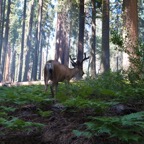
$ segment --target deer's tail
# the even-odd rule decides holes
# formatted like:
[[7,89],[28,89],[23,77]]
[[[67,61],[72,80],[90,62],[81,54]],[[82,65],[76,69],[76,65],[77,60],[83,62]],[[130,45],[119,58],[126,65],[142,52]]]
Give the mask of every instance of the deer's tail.
[[49,78],[52,76],[53,68],[54,70],[53,63],[51,62],[47,62],[45,67],[45,71],[46,71]]

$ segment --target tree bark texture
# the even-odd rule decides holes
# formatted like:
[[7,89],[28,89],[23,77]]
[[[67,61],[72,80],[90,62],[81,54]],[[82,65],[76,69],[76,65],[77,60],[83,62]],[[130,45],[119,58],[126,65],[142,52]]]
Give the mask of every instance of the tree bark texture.
[[96,76],[96,5],[95,0],[92,0],[92,31],[91,46],[91,75],[94,79]]
[[37,80],[38,65],[39,57],[39,51],[40,45],[41,31],[41,22],[42,18],[41,20],[41,14],[42,0],[39,0],[38,16],[38,18],[37,28],[36,32],[37,30],[36,35],[35,50],[35,55],[32,57],[34,58],[33,65],[33,80]]
[[24,47],[25,33],[25,27],[26,13],[26,6],[27,0],[24,0],[24,4],[23,17],[23,21],[22,30],[22,34],[21,47],[21,51],[20,60],[20,64],[19,68],[20,66],[19,71],[19,75],[18,80],[19,82],[22,81],[22,73],[23,65],[24,51]]
[[124,42],[124,46],[126,51],[127,52],[123,54],[123,67],[124,69],[128,69],[131,64],[132,67],[132,63],[129,60],[130,56],[129,58],[130,54],[134,55],[131,57],[136,57],[135,53],[136,49],[137,42],[138,38],[138,9],[137,2],[139,1],[135,0],[123,0],[123,20],[124,24],[123,28],[124,26],[123,32]]
[[9,27],[10,19],[9,21],[10,12],[11,6],[10,8],[11,2],[11,0],[8,0],[7,15],[6,23],[5,30],[4,45],[3,49],[4,47],[3,53],[4,51],[4,55],[3,68],[4,68],[3,71],[3,75],[4,81],[8,81],[9,75],[9,50],[10,46],[8,45],[9,33]]
[[66,12],[63,8],[61,12],[58,12],[57,23],[56,41],[55,56],[55,60],[57,60],[57,62],[60,58],[61,63],[67,66],[68,66],[69,60],[69,45],[68,38],[69,40],[68,35],[68,31],[66,27],[69,27],[66,22],[67,16]]
[[29,82],[31,80],[31,76],[30,76],[29,72],[31,68],[30,67],[30,59],[31,53],[32,49],[31,51],[32,45],[32,36],[33,22],[34,8],[34,0],[32,0],[31,3],[31,7],[29,21],[28,29],[27,42],[27,50],[25,62],[25,67],[23,80],[26,81],[28,80]]
[[109,42],[109,0],[103,0],[102,3],[102,60],[103,72],[108,72],[110,69],[110,57]]
[[84,31],[85,19],[84,4],[84,0],[80,0],[79,5],[79,30],[78,45],[78,49],[77,60],[82,61],[83,57],[84,49]]

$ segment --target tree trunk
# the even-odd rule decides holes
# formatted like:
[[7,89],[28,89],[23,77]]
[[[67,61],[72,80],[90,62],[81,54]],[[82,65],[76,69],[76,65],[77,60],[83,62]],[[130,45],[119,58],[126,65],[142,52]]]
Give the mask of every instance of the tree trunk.
[[32,44],[32,35],[33,21],[34,7],[34,0],[32,0],[31,3],[30,17],[29,20],[28,32],[27,41],[27,51],[25,63],[25,67],[24,76],[23,80],[26,81],[28,80],[29,82],[31,79],[31,78],[29,74],[30,68],[30,58],[32,46],[31,42]]
[[43,46],[41,42],[41,37],[42,25],[41,27],[42,19],[42,14],[43,10],[42,12],[43,8],[43,0],[41,0],[40,2],[39,0],[40,7],[39,11],[40,17],[39,16],[40,23],[40,27],[39,25],[40,31],[40,38],[39,43],[40,47],[39,45],[40,50],[38,51],[40,51],[39,56],[40,57],[39,60],[39,74],[38,79],[41,80],[42,74],[42,64],[43,60],[42,53],[42,46]]
[[66,12],[67,13],[65,9],[62,9],[61,12],[58,13],[57,21],[57,25],[56,40],[55,56],[55,60],[59,61],[58,60],[60,59],[62,64],[66,65],[67,67],[69,63],[69,48],[68,35],[68,31],[70,31],[66,28],[69,27],[66,21],[67,20],[67,16]]
[[2,10],[3,11],[2,16],[2,28],[1,26],[2,32],[2,36],[1,43],[0,48],[1,46],[1,51],[3,51],[3,54],[2,52],[1,55],[2,59],[0,60],[1,64],[0,62],[1,66],[1,72],[3,76],[4,67],[5,57],[5,53],[4,52],[5,52],[4,48],[4,44],[5,38],[3,37],[4,33],[4,29],[5,19],[5,13],[6,5],[6,1],[4,0]]
[[[15,76],[16,72],[15,74],[16,68],[15,70],[16,66],[16,53],[15,49],[12,56],[11,69],[11,75],[10,73],[11,77],[11,82],[14,82],[15,80]],[[13,49],[14,49],[14,48],[13,47]]]
[[4,69],[3,74],[4,81],[7,81],[9,76],[9,63],[8,60],[9,62],[9,58],[8,47],[9,47],[8,44],[9,28],[9,22],[10,24],[9,20],[10,12],[11,6],[10,8],[11,2],[11,0],[8,0],[7,16],[6,23],[5,31],[4,46],[4,56],[3,67],[4,67],[3,71]]
[[90,65],[91,69],[91,74],[92,78],[95,78],[96,76],[96,21],[95,23],[96,17],[96,7],[95,0],[92,0],[92,36],[91,41],[92,39],[91,44],[91,67]]
[[3,38],[3,34],[4,28],[3,30],[4,26],[5,12],[4,14],[5,10],[5,5],[6,1],[3,2],[3,0],[0,0],[0,82],[1,82],[3,78],[2,74],[3,76],[3,70],[1,58],[2,56],[2,50]]
[[84,45],[84,30],[85,20],[84,5],[84,0],[80,0],[79,5],[79,32],[78,45],[78,49],[77,60],[82,61],[83,57]]
[[19,82],[22,81],[22,76],[23,62],[24,49],[24,45],[25,33],[25,27],[26,13],[26,4],[27,0],[24,0],[24,6],[23,17],[23,21],[22,32],[22,36],[21,47],[21,51],[20,62],[20,66],[18,67],[20,67],[19,71],[19,75],[18,80]]
[[3,10],[2,12],[3,6],[3,0],[0,0],[0,66],[1,64],[1,56],[2,46],[3,32],[2,22],[3,16]]
[[110,57],[109,42],[109,0],[103,0],[102,3],[102,71],[104,72],[108,72],[110,69]]
[[39,57],[39,48],[40,44],[41,30],[41,14],[42,0],[39,0],[38,16],[37,30],[36,35],[35,50],[35,54],[33,64],[33,80],[37,80],[38,65]]
[[[125,29],[123,30],[125,42],[126,51],[134,56],[136,46],[138,37],[138,17],[137,4],[137,0],[123,0],[123,4],[124,18],[123,16],[124,25]],[[129,61],[129,56],[125,53],[124,52],[123,59],[123,68],[126,69],[132,64]]]
[[61,31],[62,27],[61,29],[62,25],[62,13],[60,12],[58,13],[57,14],[57,22],[56,35],[56,42],[55,55],[55,60],[57,60],[57,62],[60,56],[60,52],[61,40],[62,42],[61,38],[61,34],[62,32]]
[[65,42],[65,46],[64,59],[64,65],[68,66],[69,64],[69,36],[67,31],[66,29]]

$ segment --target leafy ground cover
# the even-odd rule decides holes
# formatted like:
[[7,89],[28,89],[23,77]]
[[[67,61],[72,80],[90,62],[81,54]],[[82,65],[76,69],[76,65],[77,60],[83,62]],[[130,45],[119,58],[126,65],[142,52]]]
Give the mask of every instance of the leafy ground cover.
[[93,80],[89,79],[82,81],[72,83],[68,88],[62,82],[59,87],[59,91],[56,96],[56,100],[51,98],[50,91],[44,92],[44,85],[37,85],[5,87],[0,87],[0,140],[1,144],[142,144],[144,140],[144,87],[143,83],[130,84],[124,77],[117,73],[112,73],[100,76]]

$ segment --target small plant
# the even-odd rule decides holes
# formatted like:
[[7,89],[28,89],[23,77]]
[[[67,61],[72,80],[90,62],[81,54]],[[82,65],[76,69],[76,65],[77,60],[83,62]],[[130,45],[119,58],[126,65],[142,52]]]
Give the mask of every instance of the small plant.
[[32,127],[42,128],[44,125],[44,124],[32,122],[26,122],[16,117],[14,117],[10,120],[8,120],[4,118],[0,118],[0,125],[4,126],[4,127],[9,129],[12,130],[26,130],[31,128]]
[[17,109],[13,107],[1,106],[0,106],[0,111],[11,112],[13,112]]
[[43,117],[50,117],[51,116],[53,112],[51,111],[43,111],[39,109],[38,114]]
[[88,137],[104,135],[105,136],[108,138],[112,138],[114,137],[126,142],[143,142],[144,140],[143,136],[144,134],[144,112],[137,112],[139,113],[134,113],[127,115],[119,117],[92,117],[90,122],[86,122],[85,124],[87,128],[85,131],[81,131],[75,130],[73,131],[75,135],[80,136],[84,136]]

